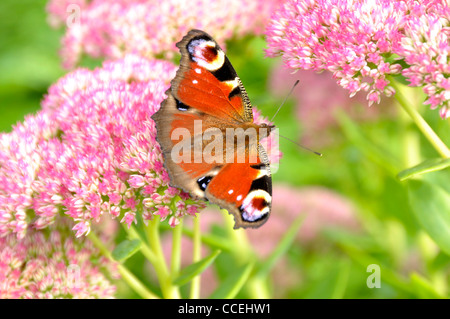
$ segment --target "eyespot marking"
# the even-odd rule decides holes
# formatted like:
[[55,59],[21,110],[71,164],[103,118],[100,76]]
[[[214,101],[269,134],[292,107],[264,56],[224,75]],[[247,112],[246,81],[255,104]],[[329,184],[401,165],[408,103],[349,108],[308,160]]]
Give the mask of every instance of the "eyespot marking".
[[259,221],[268,217],[270,211],[271,199],[271,195],[267,192],[263,190],[255,190],[250,192],[244,200],[240,208],[241,214],[243,220],[249,222],[255,222]]
[[228,99],[234,98],[233,97],[241,94],[241,91],[239,86],[235,87],[231,90],[231,91],[228,96]]
[[190,41],[187,47],[190,59],[195,62],[200,66],[212,72],[217,70],[221,68],[225,61],[225,55],[223,51],[217,46],[215,42],[205,37],[196,37]]
[[190,107],[183,103],[177,99],[175,99],[176,103],[176,108],[180,111],[187,111]]
[[212,179],[214,177],[210,176],[203,176],[197,180],[197,183],[200,189],[204,192],[205,192],[208,185]]

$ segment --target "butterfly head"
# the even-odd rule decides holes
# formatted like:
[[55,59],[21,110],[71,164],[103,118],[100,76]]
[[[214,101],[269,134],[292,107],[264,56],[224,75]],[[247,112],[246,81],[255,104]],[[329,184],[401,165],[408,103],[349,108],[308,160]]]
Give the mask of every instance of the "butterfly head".
[[259,130],[260,134],[259,136],[259,140],[268,136],[269,136],[272,131],[275,130],[275,125],[267,124],[268,123],[263,123],[259,125]]
[[275,129],[275,125],[264,123],[263,122],[260,126],[260,127],[265,128],[267,128],[269,131],[269,133],[273,130]]

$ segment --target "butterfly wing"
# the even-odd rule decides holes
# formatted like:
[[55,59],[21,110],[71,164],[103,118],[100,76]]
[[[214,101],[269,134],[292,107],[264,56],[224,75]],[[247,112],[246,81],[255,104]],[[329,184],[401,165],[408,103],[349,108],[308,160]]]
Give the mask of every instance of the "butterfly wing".
[[255,228],[260,226],[267,221],[271,211],[272,191],[272,185],[269,160],[264,150],[259,144],[258,153],[258,158],[256,163],[250,163],[248,160],[244,163],[235,162],[226,164],[209,182],[206,189],[206,196],[210,202],[217,204],[222,208],[227,209],[229,213],[233,213],[235,220],[235,228],[243,227],[245,228],[250,227]]
[[218,44],[209,35],[202,31],[198,30],[191,30],[177,45],[181,53],[181,58],[180,67],[172,84],[172,92],[177,100],[186,105],[193,106],[199,111],[218,118],[222,120],[242,122],[253,122],[252,110],[250,101],[243,85],[241,81],[228,58]]
[[169,97],[163,102],[159,111],[152,116],[156,124],[157,134],[157,139],[160,144],[164,160],[164,165],[169,174],[171,186],[179,187],[190,194],[199,198],[205,198],[204,192],[199,186],[197,180],[211,171],[218,168],[216,162],[207,163],[204,161],[202,140],[205,129],[214,127],[214,121],[211,116],[197,112],[193,107],[189,106],[187,111],[178,110],[179,103],[169,89],[166,93]]

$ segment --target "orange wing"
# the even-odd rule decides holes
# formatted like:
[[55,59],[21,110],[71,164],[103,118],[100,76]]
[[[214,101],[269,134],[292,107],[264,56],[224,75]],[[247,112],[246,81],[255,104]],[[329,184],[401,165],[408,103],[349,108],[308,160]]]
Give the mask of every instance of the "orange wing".
[[269,161],[262,146],[259,146],[259,153],[257,163],[252,164],[248,159],[245,163],[231,163],[227,164],[211,179],[206,188],[206,197],[213,203],[217,204],[221,207],[227,209],[229,213],[233,214],[235,218],[235,228],[244,227],[258,227],[265,223],[270,215],[272,198],[272,186]]
[[253,122],[251,106],[248,96],[236,72],[224,52],[214,40],[209,35],[202,31],[196,30],[191,30],[177,45],[182,55],[180,67],[175,78],[172,83],[172,91],[176,99],[183,104],[195,109],[199,112],[205,113],[227,122]]

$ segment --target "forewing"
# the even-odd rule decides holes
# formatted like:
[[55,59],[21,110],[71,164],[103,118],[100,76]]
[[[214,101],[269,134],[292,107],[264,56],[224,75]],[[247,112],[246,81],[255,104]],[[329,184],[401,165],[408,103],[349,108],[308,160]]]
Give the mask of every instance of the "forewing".
[[181,58],[180,67],[175,78],[172,82],[172,90],[174,97],[185,105],[194,108],[200,112],[206,113],[227,122],[253,122],[253,120],[250,101],[241,81],[226,55],[217,43],[209,35],[202,31],[198,30],[191,30],[177,45],[181,53]]

